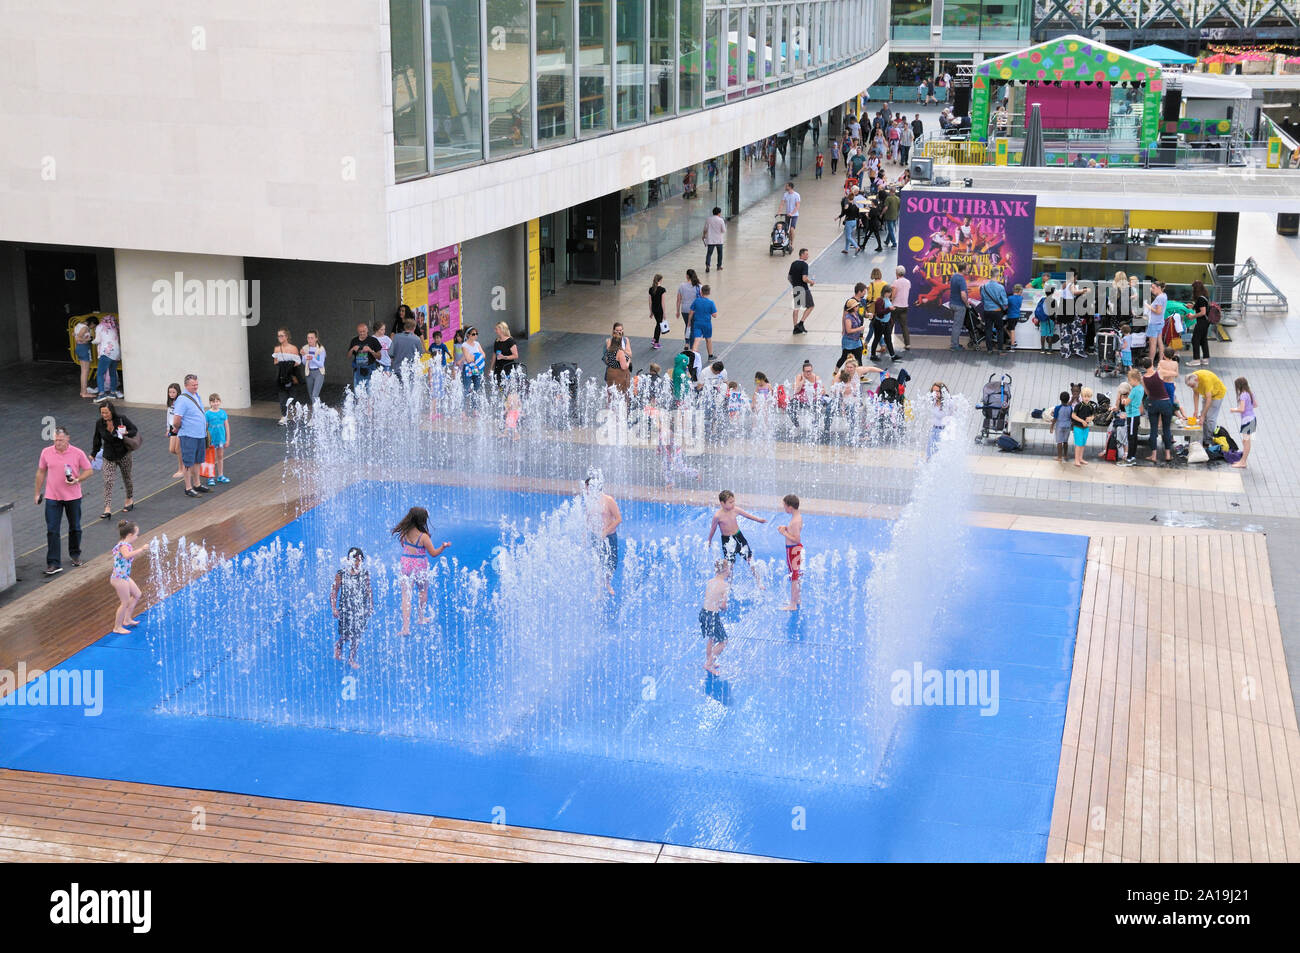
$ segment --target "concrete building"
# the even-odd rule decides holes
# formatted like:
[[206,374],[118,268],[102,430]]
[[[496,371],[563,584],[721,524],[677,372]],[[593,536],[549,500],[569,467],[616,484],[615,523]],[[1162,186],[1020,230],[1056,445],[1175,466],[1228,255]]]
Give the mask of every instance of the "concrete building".
[[[877,79],[888,55],[888,6],[864,0],[731,4],[705,0],[327,0],[211,5],[153,0],[68,11],[36,0],[7,3],[0,55],[9,66],[0,82],[0,168],[0,361],[69,360],[68,318],[102,310],[120,314],[126,400],[158,403],[168,382],[193,369],[232,407],[247,406],[256,387],[274,377],[270,353],[278,326],[322,332],[330,381],[351,380],[345,352],[356,322],[388,318],[403,300],[448,325],[505,320],[520,334],[541,328],[544,282],[617,280],[625,261],[693,235],[715,201],[729,214],[740,209],[740,147],[771,135],[805,134]],[[698,199],[672,235],[657,227],[629,234],[637,215],[672,196]]]

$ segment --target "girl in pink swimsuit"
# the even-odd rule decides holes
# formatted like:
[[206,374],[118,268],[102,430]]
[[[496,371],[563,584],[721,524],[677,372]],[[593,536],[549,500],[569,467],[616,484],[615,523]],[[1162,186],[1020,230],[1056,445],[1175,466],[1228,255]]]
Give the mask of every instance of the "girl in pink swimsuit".
[[419,612],[418,623],[424,625],[434,621],[426,615],[428,591],[427,578],[430,556],[436,557],[442,554],[451,544],[445,541],[441,546],[435,548],[428,532],[428,511],[422,507],[413,507],[391,532],[398,538],[401,552],[400,560],[402,601],[401,606],[402,628],[398,635],[410,635],[411,588],[413,583],[419,592]]

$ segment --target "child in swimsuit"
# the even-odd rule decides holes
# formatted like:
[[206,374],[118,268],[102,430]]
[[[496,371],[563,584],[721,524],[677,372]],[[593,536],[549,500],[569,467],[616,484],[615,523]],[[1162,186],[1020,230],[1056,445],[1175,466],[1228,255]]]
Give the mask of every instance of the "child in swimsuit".
[[719,493],[720,507],[715,513],[711,522],[707,543],[711,544],[714,533],[720,530],[723,553],[723,558],[732,564],[739,555],[746,559],[757,581],[759,573],[753,562],[753,555],[751,547],[739,528],[738,517],[742,516],[756,522],[767,523],[766,519],[752,515],[737,506],[735,495],[731,490],[724,490]]
[[706,661],[704,665],[705,670],[713,675],[719,675],[717,660],[725,647],[727,634],[720,614],[726,609],[730,576],[733,563],[725,559],[718,559],[715,564],[715,576],[706,585],[704,601],[698,617],[700,623],[702,636],[706,644]]
[[373,593],[368,570],[364,569],[364,554],[358,547],[352,547],[348,552],[347,569],[340,569],[336,574],[331,593],[331,606],[334,617],[338,620],[338,640],[335,646],[334,659],[343,661],[342,650],[345,642],[351,642],[348,663],[354,669],[360,668],[356,658],[360,637],[373,611]]
[[786,561],[791,581],[791,591],[789,604],[781,608],[792,612],[799,608],[802,571],[803,571],[804,549],[801,542],[802,516],[799,511],[800,501],[796,494],[788,494],[783,499],[785,512],[791,516],[790,522],[784,526],[777,526],[778,530],[786,540]]
[[139,532],[137,524],[123,519],[119,524],[119,542],[112,548],[113,566],[110,576],[110,583],[118,595],[120,603],[115,616],[115,624],[112,632],[116,634],[130,634],[131,628],[139,624],[133,617],[134,610],[141,596],[141,590],[131,577],[132,563],[143,547],[135,549],[134,544]]
[[410,635],[410,599],[412,582],[419,591],[419,624],[430,624],[433,620],[425,615],[428,594],[427,579],[430,556],[437,557],[452,545],[448,540],[435,549],[428,531],[428,511],[422,507],[412,507],[408,513],[391,531],[398,538],[401,552],[400,564],[402,596],[401,612],[403,625],[399,635]]

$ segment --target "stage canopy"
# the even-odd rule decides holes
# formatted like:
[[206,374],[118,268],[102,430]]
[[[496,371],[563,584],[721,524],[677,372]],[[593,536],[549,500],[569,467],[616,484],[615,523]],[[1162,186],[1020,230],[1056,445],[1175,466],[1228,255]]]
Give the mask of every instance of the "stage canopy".
[[1142,147],[1155,143],[1159,130],[1161,97],[1164,87],[1160,63],[1075,35],[1068,35],[983,62],[976,67],[972,83],[971,108],[972,139],[987,142],[991,91],[1005,82],[1021,85],[1049,86],[1068,92],[1101,91],[1119,83],[1141,88],[1143,107],[1139,140]]
[[1197,62],[1196,58],[1157,44],[1146,46],[1130,51],[1131,55],[1156,62],[1165,65],[1190,65]]

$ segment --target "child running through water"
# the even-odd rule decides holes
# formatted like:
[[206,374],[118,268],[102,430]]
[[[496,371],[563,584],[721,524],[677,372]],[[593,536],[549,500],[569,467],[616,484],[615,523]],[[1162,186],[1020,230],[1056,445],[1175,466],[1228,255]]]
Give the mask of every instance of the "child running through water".
[[112,550],[113,566],[110,577],[110,583],[119,597],[120,603],[116,613],[113,634],[130,634],[131,629],[140,623],[132,617],[142,591],[131,577],[133,559],[147,547],[136,548],[134,544],[139,532],[138,525],[133,522],[123,520],[118,523],[119,541]]
[[1240,434],[1242,438],[1242,457],[1230,466],[1234,468],[1246,469],[1251,450],[1252,436],[1256,429],[1256,414],[1257,404],[1246,378],[1238,377],[1234,382],[1238,403],[1237,407],[1231,408],[1230,412],[1240,415]]
[[802,516],[799,511],[800,501],[796,494],[788,494],[783,499],[784,511],[791,516],[789,524],[776,527],[786,541],[786,563],[790,576],[790,601],[783,609],[789,611],[798,610],[800,603],[800,594],[804,555],[804,549],[801,542]]
[[725,559],[720,559],[715,562],[715,576],[706,584],[704,600],[699,615],[702,636],[705,640],[706,654],[704,669],[712,675],[721,675],[716,664],[725,646],[727,635],[721,616],[726,607],[732,567],[732,562]]
[[359,668],[356,658],[360,638],[373,612],[374,603],[369,571],[364,568],[364,554],[359,547],[351,547],[347,553],[346,568],[336,572],[330,598],[333,616],[338,620],[338,640],[335,645],[334,659],[343,661],[342,650],[345,642],[351,642],[348,663],[354,670]]
[[208,486],[214,486],[219,483],[223,484],[231,482],[224,474],[224,451],[230,440],[230,429],[227,412],[221,407],[221,398],[216,392],[209,395],[209,410],[205,412],[208,434],[215,457],[215,467],[214,476],[208,480]]
[[732,564],[738,556],[743,556],[747,561],[756,581],[760,580],[758,571],[753,562],[753,554],[750,545],[739,528],[738,517],[742,516],[758,523],[767,523],[766,519],[751,514],[738,507],[734,493],[729,490],[724,490],[719,493],[720,507],[715,513],[711,522],[707,542],[710,546],[715,532],[720,530],[723,558]]
[[434,621],[425,614],[427,605],[429,558],[441,555],[451,544],[448,540],[435,549],[428,531],[428,511],[422,507],[413,507],[391,531],[398,538],[401,551],[400,566],[402,628],[397,635],[406,636],[410,634],[411,587],[413,583],[419,592],[419,609],[418,624],[425,625]]

